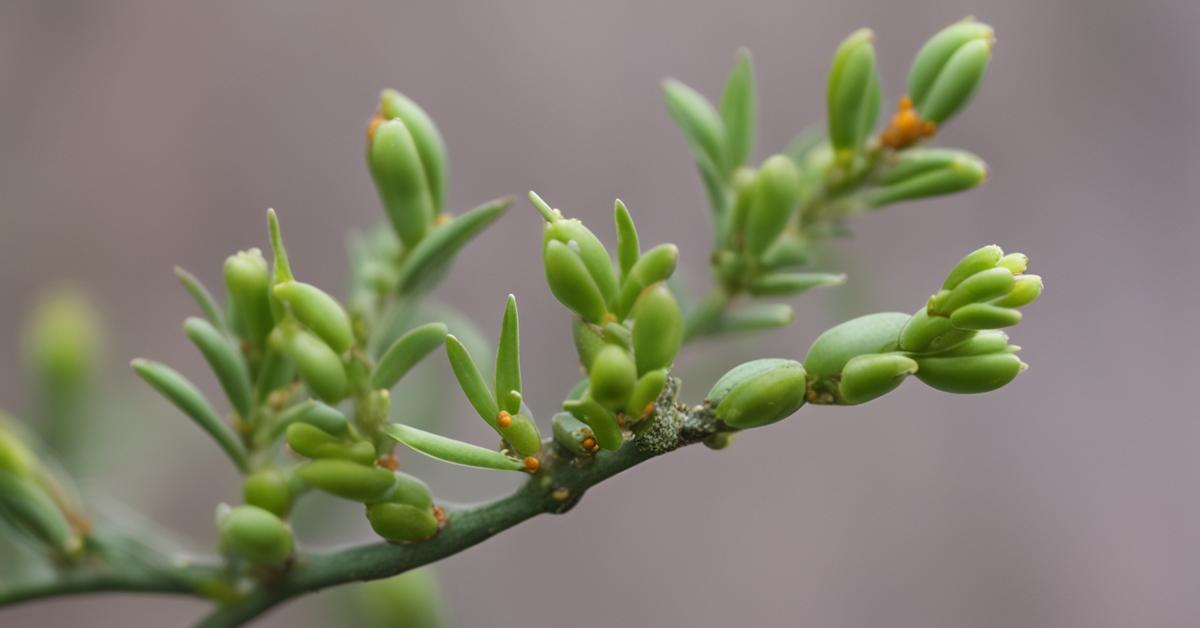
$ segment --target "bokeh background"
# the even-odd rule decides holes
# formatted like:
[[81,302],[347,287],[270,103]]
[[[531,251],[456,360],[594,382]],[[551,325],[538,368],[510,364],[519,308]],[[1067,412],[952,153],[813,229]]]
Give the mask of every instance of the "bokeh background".
[[[1197,271],[1200,80],[1200,4],[1159,0],[688,2],[315,3],[3,2],[0,13],[0,406],[22,413],[32,401],[21,366],[20,325],[44,285],[67,278],[85,287],[109,324],[105,405],[79,420],[88,489],[144,512],[201,551],[213,544],[212,505],[237,498],[235,478],[209,440],[128,374],[127,359],[141,354],[171,362],[215,394],[216,387],[179,328],[194,307],[170,272],[177,263],[217,286],[224,255],[265,243],[264,209],[277,208],[298,273],[321,286],[338,287],[346,271],[343,234],[382,219],[362,155],[363,130],[380,87],[396,86],[431,111],[449,143],[452,209],[534,188],[608,237],[613,197],[629,203],[645,242],[677,241],[690,285],[703,287],[708,237],[703,195],[684,143],[662,107],[657,82],[669,74],[716,96],[739,45],[755,53],[761,97],[760,159],[822,116],[826,67],[838,41],[857,26],[875,27],[889,103],[899,95],[908,63],[922,41],[945,24],[972,13],[997,27],[998,45],[991,71],[974,104],[944,130],[939,142],[975,151],[990,163],[992,179],[967,195],[895,207],[855,220],[855,238],[836,243],[820,266],[851,273],[846,287],[796,299],[797,324],[762,336],[697,344],[683,354],[687,398],[696,402],[716,375],[747,356],[801,356],[812,336],[843,318],[879,309],[915,310],[958,256],[989,241],[1028,253],[1049,288],[1013,335],[1032,369],[1001,392],[975,397],[948,397],[914,382],[865,408],[807,408],[783,424],[746,434],[728,451],[690,448],[599,486],[567,517],[542,517],[438,566],[457,626],[613,626],[1166,627],[1200,625],[1200,418],[1190,391],[1200,381]],[[436,298],[462,309],[493,338],[507,292],[521,302],[528,399],[544,421],[575,378],[566,317],[541,282],[538,216],[522,201],[463,255]],[[42,602],[0,612],[0,626],[184,626],[206,610],[201,602],[165,597],[111,595]],[[424,370],[432,391],[405,411],[457,437],[491,440],[436,360]],[[513,478],[413,461],[445,498],[466,501],[503,493]],[[298,627],[347,624],[346,595],[335,590],[282,607],[258,625]],[[299,532],[313,546],[345,544],[368,536],[360,519],[323,501],[306,509],[315,522]]]

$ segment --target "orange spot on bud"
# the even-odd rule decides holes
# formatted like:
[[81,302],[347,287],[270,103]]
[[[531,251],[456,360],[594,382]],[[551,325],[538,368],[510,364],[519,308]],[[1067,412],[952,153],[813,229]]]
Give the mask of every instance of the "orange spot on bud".
[[381,114],[377,112],[370,120],[366,131],[368,143],[372,141],[376,133],[377,129],[385,120]]
[[592,450],[597,444],[594,438],[590,437],[585,437],[581,444],[585,449]]
[[381,467],[394,471],[399,468],[399,459],[393,454],[389,454],[378,459],[377,464]]
[[649,402],[643,410],[642,414],[642,418],[648,417],[654,412],[655,406],[654,402]]
[[502,428],[507,428],[512,425],[513,419],[510,413],[502,410],[498,415],[497,420],[498,425]]
[[435,226],[440,226],[450,221],[453,217],[447,213],[443,212],[438,214],[434,219]]
[[879,135],[880,142],[885,146],[894,149],[902,149],[922,139],[931,137],[936,133],[937,125],[930,121],[922,120],[914,108],[910,97],[904,96],[898,103],[897,110],[890,120],[889,125]]
[[536,472],[540,467],[540,462],[535,456],[529,456],[524,459],[523,463],[527,471],[532,472]]

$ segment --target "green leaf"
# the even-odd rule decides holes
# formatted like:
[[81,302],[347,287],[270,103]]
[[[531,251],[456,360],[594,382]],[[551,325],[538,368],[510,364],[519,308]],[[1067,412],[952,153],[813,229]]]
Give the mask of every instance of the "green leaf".
[[[510,294],[507,301],[497,348],[494,383],[495,399],[504,406],[503,409],[514,415],[520,412],[520,394],[522,390],[519,339],[519,324],[515,296]],[[510,394],[513,392],[519,393],[515,398]]]
[[212,437],[241,471],[247,470],[247,453],[245,447],[234,432],[220,417],[196,387],[181,374],[163,364],[143,359],[134,359],[131,364],[134,371],[156,390],[187,415],[200,427]]
[[829,273],[772,273],[761,276],[752,282],[749,289],[750,293],[755,296],[778,295],[796,295],[818,287],[826,287],[842,285],[846,282],[846,275],[841,273],[837,274]]
[[384,427],[384,434],[422,454],[450,463],[471,467],[502,470],[521,471],[525,469],[524,463],[499,452],[435,434],[405,425],[392,423]]
[[615,203],[614,215],[615,229],[617,237],[617,254],[621,281],[623,283],[641,254],[638,235],[632,218],[628,209],[621,200],[617,199]]
[[836,51],[827,84],[827,97],[829,138],[838,155],[838,160],[844,163],[860,149],[874,128],[880,105],[880,85],[873,42],[873,33],[868,29],[859,29],[846,38]]
[[693,155],[703,169],[709,166],[714,174],[727,172],[726,166],[728,162],[725,155],[726,133],[721,117],[706,98],[691,88],[676,80],[668,79],[662,85],[665,101],[668,111],[687,139]]
[[449,264],[462,248],[475,236],[504,213],[512,203],[511,197],[490,201],[436,227],[408,252],[400,268],[397,283],[397,291],[401,294],[409,294],[429,287],[429,278],[438,274],[442,267]]
[[461,388],[471,404],[482,419],[495,429],[499,429],[497,423],[499,407],[482,374],[477,367],[464,345],[454,335],[446,335],[445,342],[448,359]]
[[184,322],[184,329],[186,334],[198,348],[214,373],[233,407],[242,418],[249,420],[252,416],[254,406],[251,382],[249,372],[242,355],[212,324],[203,319],[191,317]]
[[719,320],[718,327],[720,331],[737,332],[757,331],[785,327],[789,325],[794,321],[795,315],[791,307],[785,304],[746,304],[736,309],[725,311]]
[[176,266],[173,270],[183,286],[196,302],[207,320],[223,334],[228,334],[229,332],[219,306],[209,290],[205,287],[199,279],[182,267]]
[[754,146],[757,108],[755,79],[752,61],[749,50],[743,49],[738,52],[736,64],[727,81],[720,104],[720,113],[726,132],[726,154],[728,158],[728,168],[735,169],[739,166],[745,164],[750,157]]
[[414,328],[395,341],[381,357],[371,377],[371,387],[375,389],[391,389],[412,368],[426,356],[443,344],[448,330],[445,324],[438,322],[433,322]]

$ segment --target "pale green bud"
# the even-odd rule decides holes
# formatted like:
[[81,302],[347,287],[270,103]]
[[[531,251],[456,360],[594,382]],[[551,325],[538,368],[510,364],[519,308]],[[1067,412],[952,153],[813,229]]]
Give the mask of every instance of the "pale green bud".
[[991,27],[969,18],[944,29],[928,40],[918,53],[912,64],[908,81],[909,94],[921,118],[940,124],[954,115],[968,103],[981,83],[989,63],[995,38]]
[[280,518],[268,511],[253,505],[241,505],[218,514],[218,526],[222,548],[227,553],[256,564],[271,566],[282,566],[290,557],[293,550],[293,538],[291,530]]
[[899,333],[911,317],[905,313],[888,312],[867,315],[844,322],[822,333],[812,344],[804,360],[804,366],[810,376],[818,378],[836,375],[850,359],[859,355],[891,352],[897,348]]
[[919,366],[916,377],[931,387],[945,392],[968,394],[986,392],[997,389],[1011,382],[1027,366],[1013,353],[1004,352],[981,355],[958,357],[916,357]]
[[917,371],[918,363],[901,353],[887,353],[885,354],[866,354],[857,356],[849,360],[843,368],[838,388],[841,403],[853,405],[863,403],[882,396],[898,387],[907,376]]
[[716,417],[731,427],[740,429],[756,427],[773,423],[789,416],[804,404],[806,392],[806,375],[804,367],[798,362],[790,360],[758,360],[736,367],[718,381],[706,398],[715,411]]
[[870,135],[875,125],[880,105],[881,91],[873,44],[873,32],[868,29],[861,29],[853,33],[842,42],[835,54],[827,85],[828,125],[829,139],[837,154],[839,163],[848,163]]

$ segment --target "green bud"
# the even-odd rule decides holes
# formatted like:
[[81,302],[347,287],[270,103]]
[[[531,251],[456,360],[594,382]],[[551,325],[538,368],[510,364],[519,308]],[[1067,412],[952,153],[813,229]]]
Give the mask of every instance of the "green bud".
[[558,301],[588,322],[598,323],[604,320],[607,309],[603,295],[577,253],[564,244],[556,240],[546,242],[544,250],[544,262],[546,278],[552,293]]
[[[522,390],[519,339],[519,321],[515,298],[511,293],[507,301],[497,348],[494,383],[495,397],[502,409],[514,414],[520,411],[520,394]],[[514,400],[510,394],[512,392],[519,393]]]
[[291,530],[279,517],[264,509],[251,505],[243,505],[234,507],[218,514],[218,526],[221,544],[224,552],[256,564],[270,566],[282,566],[290,557],[293,550],[293,538]]
[[998,261],[996,265],[1007,269],[1015,275],[1019,275],[1025,272],[1027,268],[1029,260],[1027,256],[1019,252],[1006,255]]
[[596,236],[580,220],[559,218],[547,224],[544,231],[543,246],[555,241],[567,246],[570,250],[577,254],[603,297],[606,304],[615,302],[618,283],[608,251]]
[[286,517],[291,509],[294,499],[289,480],[283,472],[275,469],[264,469],[251,474],[245,478],[242,486],[243,498],[246,503],[263,509],[279,517]]
[[747,304],[725,312],[719,323],[719,329],[723,331],[738,332],[756,331],[784,327],[788,326],[794,321],[795,315],[791,307],[785,304],[777,303],[760,303],[758,304]]
[[426,356],[442,345],[447,334],[447,326],[439,321],[414,328],[395,341],[384,353],[372,373],[371,386],[375,389],[390,389],[412,368]]
[[974,330],[985,330],[996,329],[1013,326],[1020,322],[1022,316],[1021,312],[1015,309],[984,303],[972,303],[956,309],[950,316],[951,323],[959,329]]
[[582,399],[563,402],[563,409],[590,428],[600,448],[612,451],[619,449],[623,443],[624,436],[619,423],[615,415],[591,397]]
[[288,281],[274,286],[273,292],[276,297],[291,306],[292,313],[336,352],[340,354],[350,349],[354,343],[354,335],[349,317],[338,301],[315,286],[295,281]]
[[694,156],[703,169],[708,169],[717,174],[727,172],[726,147],[726,129],[721,117],[706,98],[691,88],[675,80],[667,79],[662,85],[666,105],[669,113],[684,134]]
[[438,522],[431,508],[419,508],[405,504],[384,502],[366,506],[366,516],[373,530],[381,537],[392,542],[412,542],[426,540],[438,534]]
[[917,371],[918,363],[901,353],[887,353],[885,354],[867,354],[856,356],[848,361],[843,368],[838,389],[841,403],[853,405],[863,403],[879,397],[897,388],[907,376]]
[[921,308],[910,319],[901,332],[899,342],[899,348],[904,351],[915,352],[941,351],[957,345],[969,339],[975,332],[957,328],[952,324],[949,318],[941,316],[930,316],[927,308]]
[[622,284],[616,312],[617,318],[622,321],[626,318],[644,289],[652,284],[665,281],[673,274],[678,262],[679,252],[676,245],[667,243],[659,245],[649,250],[634,263]]
[[908,81],[909,94],[921,118],[940,124],[953,116],[967,104],[981,83],[991,57],[994,35],[992,28],[969,17],[944,29],[928,40],[918,53],[912,64]]
[[445,145],[442,137],[432,120],[424,110],[412,100],[392,89],[384,89],[380,96],[379,113],[385,119],[400,119],[410,133],[421,162],[427,185],[433,204],[434,213],[440,212],[444,208],[448,163]]
[[325,343],[315,335],[305,330],[291,329],[284,334],[284,349],[288,356],[294,363],[301,378],[312,393],[326,403],[335,404],[345,398],[348,391],[347,375],[340,357]]
[[724,152],[728,159],[728,167],[735,168],[745,163],[753,151],[756,121],[756,92],[754,72],[751,58],[748,50],[743,49],[738,51],[736,63],[726,83],[720,104],[720,114],[726,133],[726,143]]
[[454,464],[478,468],[519,471],[528,469],[526,462],[509,457],[499,452],[435,434],[406,425],[393,423],[386,426],[383,430],[386,435],[416,451],[433,458]]
[[599,352],[589,369],[590,389],[592,398],[608,409],[622,408],[630,395],[636,382],[637,370],[634,362],[626,351],[614,345],[608,345]]
[[367,466],[346,460],[330,459],[318,459],[306,463],[297,468],[297,474],[304,483],[317,489],[349,500],[367,503],[377,502],[385,497],[394,484],[393,471],[379,467]]
[[431,509],[433,505],[432,493],[428,485],[422,480],[412,475],[398,471],[394,473],[394,484],[383,500],[387,502],[403,504],[423,509]]
[[1009,336],[1003,332],[996,330],[986,330],[975,333],[967,340],[950,349],[937,353],[932,357],[955,357],[974,356],[1008,352],[1013,354],[1020,348],[1008,344]]
[[796,295],[817,287],[825,287],[843,285],[846,281],[846,275],[842,273],[771,273],[759,277],[752,282],[749,291],[753,296],[784,295]]
[[18,477],[31,478],[38,466],[36,456],[30,448],[18,437],[15,428],[9,426],[2,416],[0,416],[0,472],[6,472]]
[[1019,308],[1034,302],[1042,293],[1044,286],[1042,278],[1037,275],[1021,275],[1016,278],[1013,286],[1007,295],[993,302],[993,305],[1008,308]]
[[943,291],[929,300],[929,308],[932,314],[948,315],[968,304],[985,302],[1005,295],[1012,289],[1015,279],[1009,270],[998,267],[976,273],[965,279],[950,291]]
[[253,394],[249,371],[242,355],[229,341],[225,336],[206,320],[190,316],[184,323],[185,333],[199,349],[216,376],[224,392],[239,415],[244,418],[250,417],[253,410]]
[[806,375],[804,367],[798,362],[790,360],[769,359],[750,362],[734,368],[719,379],[707,396],[707,400],[715,410],[716,416],[731,427],[741,429],[761,426],[776,422],[791,415],[804,404],[806,389]]
[[1002,249],[998,246],[993,244],[979,248],[961,259],[949,274],[941,288],[945,290],[950,290],[954,288],[965,279],[979,272],[994,268],[1004,255]]
[[744,235],[746,252],[755,257],[760,256],[780,235],[799,204],[801,188],[799,171],[791,159],[783,155],[774,155],[763,162],[755,177],[754,188],[748,209]]
[[44,296],[32,316],[27,334],[29,359],[33,371],[56,392],[61,393],[84,384],[93,374],[101,342],[101,328],[98,315],[82,292],[67,288],[61,288]]
[[306,423],[334,436],[345,436],[348,432],[348,422],[345,416],[340,411],[325,404],[313,400],[309,400],[300,404],[295,405],[276,416],[271,429],[271,439],[276,438],[287,430],[293,423]]
[[286,439],[290,448],[298,454],[310,458],[317,459],[330,458],[350,461],[365,465],[372,465],[375,460],[375,451],[368,441],[349,443],[335,437],[313,425],[301,422],[290,424],[286,431]]
[[878,207],[898,202],[954,193],[973,188],[984,182],[988,173],[986,164],[979,158],[965,151],[949,149],[921,149],[915,148],[899,152],[894,163],[885,166],[879,185],[866,192],[865,201],[869,206]]
[[842,42],[835,54],[827,85],[829,139],[837,153],[839,162],[846,164],[865,142],[874,128],[880,105],[881,91],[873,44],[873,32],[868,29],[861,29],[853,33]]
[[412,248],[423,238],[432,225],[434,213],[434,203],[427,176],[413,135],[403,120],[393,119],[373,124],[368,134],[368,165],[375,182],[381,201],[397,234],[406,247]]
[[888,312],[867,315],[846,321],[822,333],[812,344],[804,360],[804,366],[810,376],[819,378],[837,375],[849,360],[858,355],[890,352],[897,348],[899,333],[911,317],[905,313]]
[[668,376],[668,370],[664,368],[647,372],[637,381],[626,405],[625,410],[626,416],[632,421],[638,421],[648,418],[654,410],[654,404],[665,386]]
[[916,357],[919,367],[916,377],[931,387],[945,392],[967,394],[986,392],[997,389],[1011,382],[1026,366],[1015,354],[1006,352],[962,357]]
[[377,628],[448,628],[452,625],[448,619],[436,574],[432,568],[421,568],[405,572],[397,576],[357,584],[352,588],[355,595],[353,625]]
[[77,531],[72,528],[67,518],[57,503],[36,480],[0,469],[0,520],[7,522],[15,528],[29,533],[54,550],[67,556],[76,556],[83,548],[83,541]]
[[584,456],[592,455],[599,446],[590,427],[567,412],[561,412],[554,415],[553,420],[553,433],[556,442],[575,455]]
[[572,322],[572,335],[577,354],[580,360],[580,364],[586,369],[594,360],[599,351],[609,344],[603,328],[586,322],[576,317]]
[[634,323],[632,337],[637,373],[643,375],[651,371],[667,367],[671,365],[682,344],[683,336],[683,317],[675,298],[665,284],[660,282],[646,289],[636,303],[634,310]]
[[535,455],[541,450],[541,438],[538,428],[532,419],[524,414],[510,414],[506,420],[502,412],[498,431],[505,440],[510,444],[517,454],[523,457]]
[[224,265],[224,277],[233,309],[247,340],[257,346],[262,346],[267,336],[274,327],[274,318],[272,314],[269,300],[270,272],[266,261],[258,249],[251,249],[229,256]]

